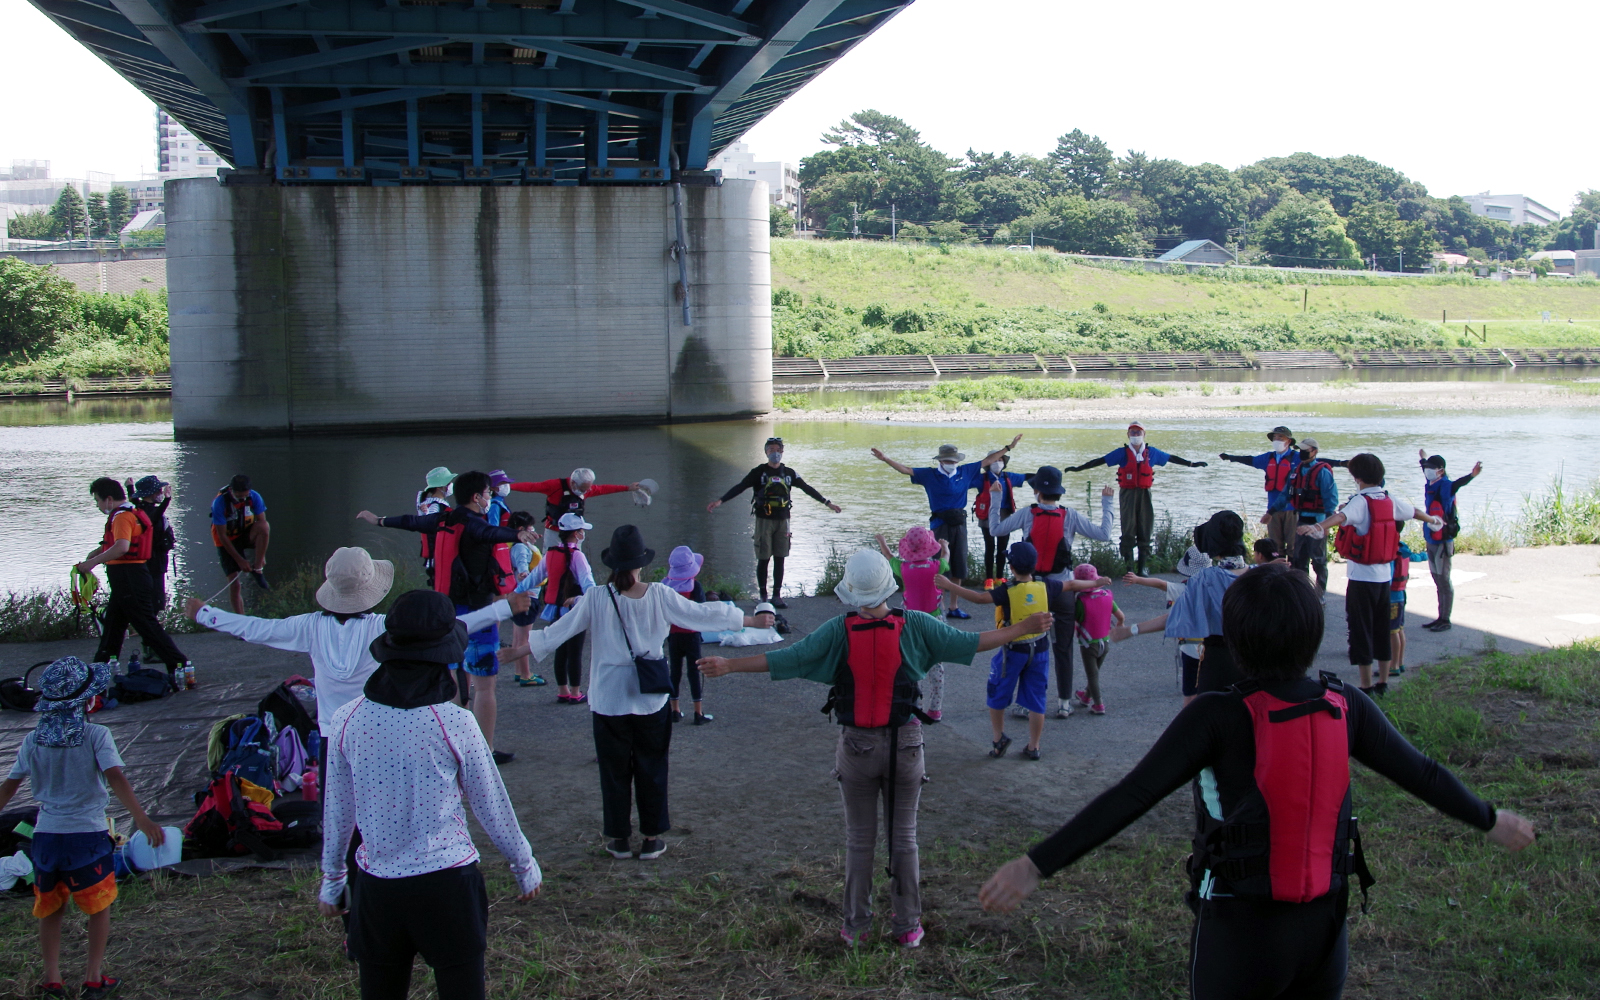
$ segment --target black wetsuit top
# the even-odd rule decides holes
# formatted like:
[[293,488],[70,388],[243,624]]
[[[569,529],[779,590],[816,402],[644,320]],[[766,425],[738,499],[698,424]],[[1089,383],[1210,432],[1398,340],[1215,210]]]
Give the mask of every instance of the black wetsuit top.
[[[793,489],[799,489],[818,502],[826,505],[830,502],[801,478],[799,474],[786,465],[781,464],[775,469],[768,464],[763,463],[753,469],[737,484],[719,498],[720,502],[727,502],[747,489],[752,491],[753,502],[759,503],[763,474],[789,477],[789,486]],[[789,519],[790,506],[786,506],[769,514],[763,514],[759,508],[754,511],[756,517],[768,519]]]
[[[1033,847],[1027,854],[1046,877],[1057,872],[1112,837],[1209,766],[1214,770],[1224,816],[1230,814],[1254,785],[1255,752],[1252,721],[1241,697],[1231,691],[1202,694],[1177,715],[1149,752],[1123,780],[1099,796],[1051,837]],[[1454,774],[1410,745],[1371,699],[1351,685],[1343,689],[1349,704],[1350,756],[1445,814],[1486,831],[1495,825],[1495,808],[1469,791]],[[1269,684],[1263,690],[1284,701],[1299,702],[1321,697],[1322,686],[1313,678]]]

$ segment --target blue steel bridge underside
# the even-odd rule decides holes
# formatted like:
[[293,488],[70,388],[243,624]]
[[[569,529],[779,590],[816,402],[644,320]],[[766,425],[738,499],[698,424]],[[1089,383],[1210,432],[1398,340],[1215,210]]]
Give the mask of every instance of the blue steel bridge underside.
[[712,157],[913,0],[216,0],[29,0],[242,173],[292,183],[661,183],[674,169],[703,170]]

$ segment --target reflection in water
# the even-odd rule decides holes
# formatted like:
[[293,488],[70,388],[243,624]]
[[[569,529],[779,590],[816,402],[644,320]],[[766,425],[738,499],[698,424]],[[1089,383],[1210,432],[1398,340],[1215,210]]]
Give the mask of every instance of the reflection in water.
[[[409,533],[368,527],[353,517],[363,507],[381,514],[409,513],[426,469],[442,464],[457,470],[503,468],[517,480],[562,477],[581,464],[595,468],[602,483],[654,478],[662,487],[651,508],[635,508],[627,496],[598,497],[589,507],[591,555],[597,556],[617,524],[638,523],[661,562],[673,545],[686,544],[707,555],[707,571],[754,579],[748,494],[708,515],[703,508],[762,460],[761,443],[774,432],[786,438],[785,461],[845,510],[837,516],[804,495],[796,496],[788,583],[814,585],[830,542],[849,549],[879,531],[892,538],[927,515],[923,491],[868,455],[874,445],[911,466],[929,464],[940,443],[953,442],[973,458],[1023,432],[1013,469],[1028,472],[1039,464],[1074,465],[1116,447],[1130,418],[1144,418],[1134,397],[1123,415],[1047,426],[996,427],[900,423],[746,421],[570,432],[411,436],[318,437],[173,442],[170,422],[137,422],[165,406],[165,399],[75,403],[47,421],[49,402],[0,405],[0,493],[0,588],[65,584],[68,568],[99,540],[104,521],[91,504],[86,485],[97,476],[157,475],[175,484],[174,519],[180,534],[180,557],[204,595],[223,583],[208,533],[208,502],[235,472],[248,472],[267,501],[273,532],[270,567],[282,573],[301,561],[321,562],[337,545],[360,544],[397,560],[416,559],[417,542]],[[1405,496],[1421,497],[1416,449],[1445,453],[1456,476],[1482,458],[1487,474],[1461,495],[1464,522],[1489,507],[1512,516],[1523,494],[1561,473],[1584,483],[1592,476],[1582,458],[1600,451],[1600,424],[1589,410],[1496,411],[1490,420],[1469,412],[1339,410],[1289,422],[1299,436],[1317,436],[1325,454],[1336,457],[1374,450],[1389,466],[1391,484]],[[1150,421],[1151,444],[1189,459],[1212,461],[1208,469],[1167,468],[1157,473],[1156,506],[1181,524],[1195,524],[1217,508],[1234,507],[1250,519],[1262,510],[1261,474],[1215,460],[1217,452],[1254,453],[1266,448],[1265,433],[1277,418]],[[1101,469],[1067,476],[1069,502],[1082,508],[1086,493],[1111,480]],[[114,424],[84,420],[82,409],[112,405]],[[512,507],[542,512],[543,497],[513,493]],[[1347,475],[1340,472],[1340,490],[1352,488]]]
[[67,424],[130,423],[170,422],[172,418],[170,397],[164,394],[144,396],[116,396],[79,398],[70,402],[64,397],[17,399],[0,401],[0,427],[53,426]]

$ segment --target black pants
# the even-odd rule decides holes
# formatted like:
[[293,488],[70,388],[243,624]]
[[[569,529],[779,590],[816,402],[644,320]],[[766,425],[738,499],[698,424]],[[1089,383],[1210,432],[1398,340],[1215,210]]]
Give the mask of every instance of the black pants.
[[1069,620],[1070,615],[1057,615],[1052,630],[1052,651],[1057,687],[1058,698],[1064,701],[1071,698],[1073,693],[1074,652],[1075,644],[1074,640],[1075,624]]
[[1198,693],[1226,690],[1245,679],[1236,664],[1231,652],[1222,636],[1209,636],[1204,641],[1204,655],[1200,662],[1196,685]]
[[[1151,554],[1151,541],[1154,525],[1153,501],[1150,489],[1124,488],[1119,491],[1119,503],[1121,520],[1120,553],[1125,565],[1131,571],[1136,564],[1141,574],[1146,570]],[[1137,565],[1134,554],[1136,547],[1138,552]]]
[[[1311,570],[1319,590],[1325,590],[1328,577],[1326,548],[1327,538],[1310,535],[1297,535],[1289,554],[1290,563],[1293,568],[1302,572]],[[1300,524],[1316,523],[1316,519],[1306,520],[1303,515]]]
[[609,839],[625,839],[631,836],[633,803],[637,802],[640,832],[646,837],[654,837],[670,829],[668,802],[668,758],[672,729],[667,708],[649,715],[611,715],[592,714],[594,737],[599,765],[603,807],[604,836]]
[[666,645],[666,652],[669,659],[673,701],[680,698],[682,674],[687,670],[691,697],[694,702],[702,701],[702,686],[703,678],[696,664],[702,653],[701,637],[699,633],[669,633]]
[[986,519],[979,519],[979,524],[984,543],[984,560],[983,575],[987,578],[998,580],[1004,579],[1007,571],[1006,555],[1009,547],[1010,533],[992,537]]
[[382,879],[351,868],[350,947],[359,965],[361,1000],[405,1000],[408,994],[414,957],[419,953],[434,972],[439,1000],[482,1000],[485,996],[485,962],[488,908],[485,884],[477,863],[406,878]]
[[1348,959],[1347,925],[1340,917],[1337,893],[1306,903],[1223,899],[1201,902],[1191,935],[1191,997],[1195,1000],[1338,1000],[1346,978]]
[[1350,664],[1358,666],[1391,659],[1389,620],[1389,583],[1349,580],[1346,585],[1346,608]]
[[554,671],[556,684],[576,687],[580,686],[583,666],[583,648],[586,633],[580,633],[558,646],[554,656]]
[[155,617],[153,585],[145,563],[105,565],[111,593],[106,606],[103,633],[95,655],[95,662],[107,662],[111,657],[120,655],[126,631],[130,626],[171,670],[187,660]]

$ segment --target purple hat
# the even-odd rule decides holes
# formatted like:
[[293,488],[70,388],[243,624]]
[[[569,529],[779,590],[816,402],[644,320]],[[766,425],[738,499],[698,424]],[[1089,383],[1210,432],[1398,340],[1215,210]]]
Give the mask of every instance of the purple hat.
[[497,469],[489,471],[490,488],[495,488],[503,484],[509,484],[513,480],[501,469]]
[[668,558],[668,570],[663,582],[674,589],[679,589],[680,584],[691,584],[700,572],[704,562],[704,556],[694,552],[687,546],[680,545],[672,550]]

